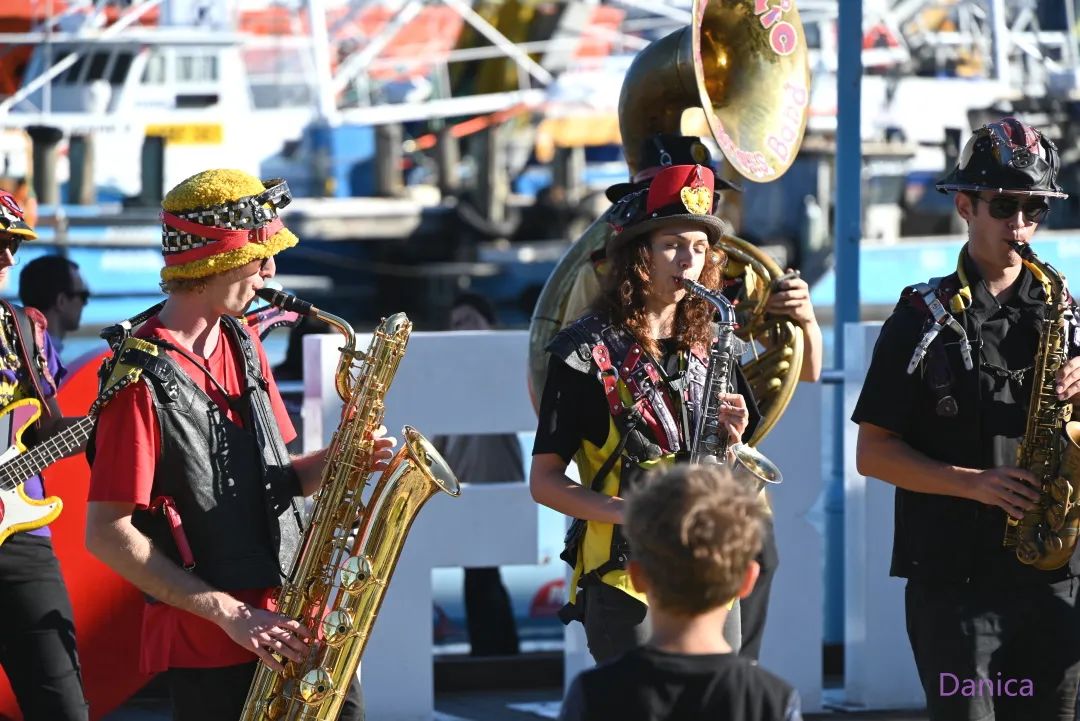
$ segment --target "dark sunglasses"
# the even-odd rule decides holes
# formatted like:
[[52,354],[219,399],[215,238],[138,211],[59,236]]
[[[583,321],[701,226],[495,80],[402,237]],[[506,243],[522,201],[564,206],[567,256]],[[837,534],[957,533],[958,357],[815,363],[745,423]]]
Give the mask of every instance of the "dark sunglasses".
[[1028,222],[1041,223],[1049,212],[1049,205],[1045,198],[1035,197],[1024,199],[1013,196],[1000,195],[989,199],[976,196],[978,200],[982,200],[987,203],[990,217],[1001,220],[1015,217],[1018,210],[1022,210],[1024,217]]
[[78,291],[65,291],[65,295],[72,297],[79,297],[81,301],[84,305],[88,302],[91,296],[91,292],[85,289]]

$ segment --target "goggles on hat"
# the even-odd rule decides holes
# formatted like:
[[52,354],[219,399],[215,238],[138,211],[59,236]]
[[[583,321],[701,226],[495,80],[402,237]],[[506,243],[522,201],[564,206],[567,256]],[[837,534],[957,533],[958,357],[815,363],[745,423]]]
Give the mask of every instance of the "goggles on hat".
[[176,233],[186,234],[214,241],[225,242],[227,246],[218,246],[216,252],[237,248],[248,242],[264,242],[284,227],[276,212],[287,206],[293,198],[287,183],[284,179],[277,178],[262,182],[266,189],[261,193],[225,203],[215,207],[199,209],[176,214],[165,211],[161,213],[162,222]]
[[1008,219],[1014,217],[1018,211],[1022,210],[1025,219],[1032,223],[1040,223],[1044,220],[1050,209],[1048,202],[1044,197],[1027,196],[1023,197],[1004,195],[998,195],[989,199],[976,195],[975,199],[986,203],[991,217],[1000,220]]

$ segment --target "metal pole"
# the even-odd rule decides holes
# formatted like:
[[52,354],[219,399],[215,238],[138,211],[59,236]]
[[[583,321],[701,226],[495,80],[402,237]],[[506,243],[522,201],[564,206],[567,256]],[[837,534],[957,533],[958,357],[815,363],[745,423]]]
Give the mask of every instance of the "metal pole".
[[1008,52],[1009,48],[1008,29],[1006,22],[1006,15],[1005,0],[991,0],[989,8],[991,16],[992,29],[991,33],[994,69],[995,78],[1003,84],[1009,83]]
[[862,0],[846,0],[838,16],[838,87],[835,230],[836,288],[835,367],[842,367],[844,355],[844,323],[859,321],[859,246],[861,238],[861,150]]
[[[840,9],[837,24],[838,48],[834,256],[835,260],[834,367],[843,370],[845,349],[844,336],[845,324],[859,321],[859,246],[861,239],[861,101],[863,0],[845,0]],[[836,384],[833,405],[832,475],[826,497],[827,515],[827,589],[831,611],[844,620],[844,547],[845,443],[844,384]]]
[[1070,71],[1075,72],[1077,67],[1078,57],[1076,42],[1076,9],[1074,4],[1075,0],[1063,0],[1066,23],[1066,56]]
[[336,124],[337,110],[330,68],[331,62],[328,35],[326,25],[326,13],[322,0],[307,0],[312,48],[312,60],[317,90],[316,106],[321,120],[332,126]]
[[553,80],[552,75],[522,51],[512,42],[462,0],[444,0],[442,2],[454,10],[472,27],[494,45],[504,51],[505,54],[543,86],[549,85]]

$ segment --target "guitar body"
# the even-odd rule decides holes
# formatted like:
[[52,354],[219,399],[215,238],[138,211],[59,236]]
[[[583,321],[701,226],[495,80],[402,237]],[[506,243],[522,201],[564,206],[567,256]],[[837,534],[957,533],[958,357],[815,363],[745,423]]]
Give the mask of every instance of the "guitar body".
[[[49,524],[60,515],[63,505],[59,497],[49,497],[42,500],[29,498],[25,492],[24,483],[2,478],[0,482],[0,545],[13,533],[37,529]],[[11,415],[11,421],[15,430],[15,443],[0,456],[0,467],[27,450],[22,441],[22,434],[41,416],[41,405],[37,400],[28,398],[13,402],[0,411],[0,417]]]

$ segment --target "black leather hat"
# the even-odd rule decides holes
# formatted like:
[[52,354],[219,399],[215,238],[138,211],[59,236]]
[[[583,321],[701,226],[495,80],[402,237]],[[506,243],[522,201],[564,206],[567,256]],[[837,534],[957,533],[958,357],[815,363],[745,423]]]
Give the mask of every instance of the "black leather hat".
[[1060,159],[1055,144],[1036,129],[1012,117],[1007,117],[980,127],[966,143],[956,166],[951,172],[936,183],[938,192],[991,190],[999,192],[1061,198],[1069,197],[1056,182]]

